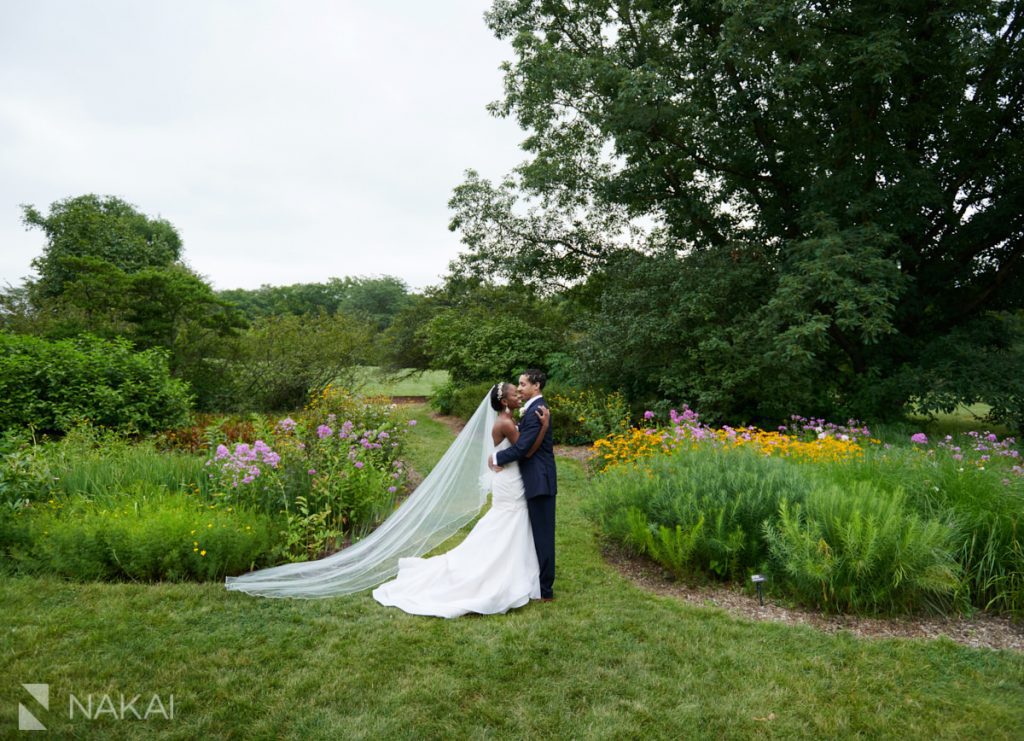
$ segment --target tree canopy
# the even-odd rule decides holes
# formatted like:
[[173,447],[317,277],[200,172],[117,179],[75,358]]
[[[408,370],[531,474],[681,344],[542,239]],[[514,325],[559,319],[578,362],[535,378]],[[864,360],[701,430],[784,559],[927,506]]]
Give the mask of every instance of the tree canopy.
[[[644,325],[648,363],[633,378],[639,394],[687,394],[731,412],[776,413],[775,405],[885,416],[900,412],[910,399],[932,410],[979,399],[1024,408],[1018,323],[1007,319],[1024,307],[1024,63],[1022,2],[756,3],[497,0],[486,17],[493,31],[514,46],[515,59],[505,66],[505,95],[493,111],[516,119],[531,133],[524,146],[533,158],[495,187],[471,173],[452,198],[453,222],[469,248],[455,269],[489,275],[510,274],[539,285],[597,279],[602,287],[595,304],[603,331],[636,345]],[[631,275],[650,277],[648,296]],[[779,380],[773,393],[763,393],[768,378]],[[647,220],[646,237],[629,230]]]
[[31,205],[23,205],[23,223],[29,228],[38,228],[44,232],[46,240],[42,255],[31,262],[40,276],[35,286],[45,296],[50,297],[62,294],[66,283],[77,278],[78,259],[98,259],[126,273],[133,273],[143,269],[167,267],[181,259],[182,241],[175,227],[164,219],[147,217],[130,204],[116,197],[89,194],[57,201],[51,205],[49,214],[44,215]]

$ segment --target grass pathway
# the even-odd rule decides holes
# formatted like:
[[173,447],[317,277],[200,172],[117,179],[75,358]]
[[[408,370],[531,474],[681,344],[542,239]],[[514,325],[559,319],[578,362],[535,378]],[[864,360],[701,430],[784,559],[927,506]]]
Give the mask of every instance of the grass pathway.
[[[1024,735],[1024,657],[1014,653],[963,648],[950,641],[867,640],[781,625],[749,622],[638,590],[602,561],[591,525],[579,513],[588,483],[578,463],[560,459],[557,602],[532,604],[507,615],[446,620],[416,617],[379,606],[367,593],[329,600],[266,600],[226,591],[218,584],[70,584],[55,579],[9,578],[0,581],[1,632],[0,737],[16,734],[18,702],[35,707],[20,683],[50,683],[51,705],[38,716],[49,730],[82,737],[125,738],[146,734],[171,738],[504,737],[615,738],[644,736],[674,738],[777,736],[963,737],[1018,738]],[[67,719],[68,694],[120,695],[175,696],[174,720]],[[449,431],[419,411],[417,443],[409,452],[414,465],[425,471],[451,439]]]

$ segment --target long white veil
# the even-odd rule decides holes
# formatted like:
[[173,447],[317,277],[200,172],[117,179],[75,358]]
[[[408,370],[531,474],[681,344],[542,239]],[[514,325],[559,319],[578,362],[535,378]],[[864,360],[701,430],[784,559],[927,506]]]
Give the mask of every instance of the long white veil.
[[486,397],[442,458],[405,502],[371,534],[361,541],[337,553],[317,561],[285,564],[226,579],[226,589],[267,597],[321,598],[345,595],[375,586],[398,574],[398,558],[423,555],[450,537],[479,513],[491,488],[492,475],[486,462],[493,447],[491,432],[497,414]]

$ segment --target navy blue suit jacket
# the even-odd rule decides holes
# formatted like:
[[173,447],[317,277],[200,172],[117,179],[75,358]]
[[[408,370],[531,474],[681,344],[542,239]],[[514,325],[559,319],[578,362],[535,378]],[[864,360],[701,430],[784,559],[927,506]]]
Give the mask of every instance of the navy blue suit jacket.
[[528,459],[526,456],[540,432],[541,424],[536,412],[541,406],[548,407],[542,397],[525,411],[519,425],[519,437],[516,444],[497,453],[495,458],[498,465],[502,466],[513,461],[519,461],[520,472],[523,479],[526,499],[543,496],[555,496],[557,492],[556,470],[553,449],[553,433],[550,425],[540,446],[534,455]]

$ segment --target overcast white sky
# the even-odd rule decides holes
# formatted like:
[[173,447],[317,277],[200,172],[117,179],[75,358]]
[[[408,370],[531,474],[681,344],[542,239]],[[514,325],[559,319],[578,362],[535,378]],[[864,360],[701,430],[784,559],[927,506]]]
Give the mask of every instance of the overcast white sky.
[[24,230],[19,204],[33,204],[45,212],[55,200],[87,193],[122,197],[147,215],[164,217],[177,227],[184,241],[186,261],[219,289],[322,281],[332,276],[397,275],[415,289],[436,283],[460,248],[457,235],[448,231],[447,201],[468,167],[497,179],[526,157],[517,147],[525,135],[514,122],[491,117],[483,107],[502,95],[501,61],[512,58],[511,47],[495,39],[481,20],[487,0],[292,0],[174,0],[0,0],[0,283],[19,284],[44,245],[42,232]]

